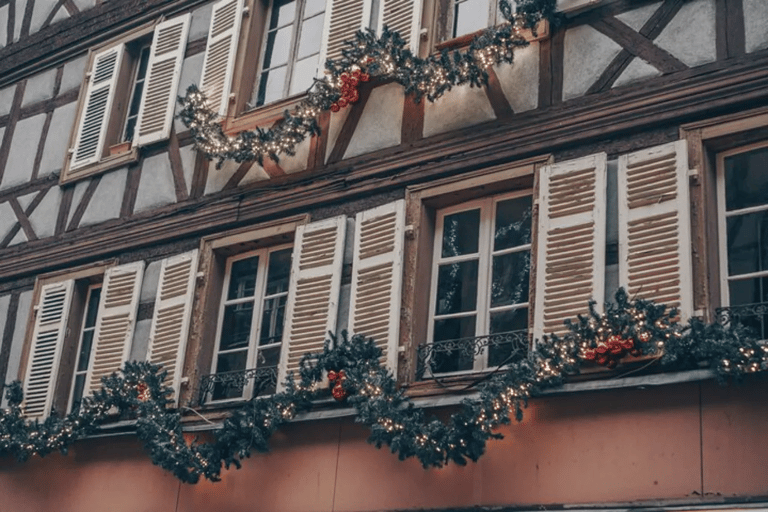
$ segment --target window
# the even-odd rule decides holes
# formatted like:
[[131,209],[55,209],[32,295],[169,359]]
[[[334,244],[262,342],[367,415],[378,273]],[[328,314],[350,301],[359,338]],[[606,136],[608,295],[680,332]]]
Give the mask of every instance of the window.
[[84,313],[81,326],[72,389],[68,410],[72,410],[77,409],[79,402],[82,400],[88,371],[90,367],[90,363],[94,336],[101,293],[101,284],[98,284],[89,286],[86,294]]
[[763,142],[758,144],[721,153],[718,162],[718,193],[720,241],[721,281],[722,304],[728,305],[733,317],[753,329],[764,339],[768,339],[768,315],[765,310],[768,303],[768,143]]
[[214,387],[211,399],[218,400],[256,396],[275,393],[277,381],[277,369],[280,358],[291,264],[292,246],[280,246],[248,253],[228,259],[219,317],[219,333],[212,372],[221,376],[229,372],[242,372],[247,369],[255,369],[258,377],[232,386],[226,386],[220,383]]
[[319,61],[322,42],[323,24],[325,9],[325,0],[276,0],[270,9],[269,22],[265,30],[259,76],[256,83],[251,102],[255,106],[260,106],[307,90],[312,84],[314,79],[318,74]]
[[481,199],[438,211],[434,245],[430,321],[428,338],[433,345],[429,363],[432,373],[478,370],[507,363],[513,351],[513,336],[506,333],[524,333],[523,338],[527,341],[531,234],[531,213],[532,201],[530,190]]
[[144,28],[92,52],[87,77],[81,91],[78,110],[78,119],[72,136],[71,147],[61,180],[66,181],[86,176],[117,166],[136,158],[138,147],[166,139],[169,135],[182,62],[186,45],[190,16],[184,15],[158,24],[155,28]]
[[438,0],[435,26],[438,43],[451,40],[472,34],[485,28],[499,24],[505,21],[499,7],[499,0]]

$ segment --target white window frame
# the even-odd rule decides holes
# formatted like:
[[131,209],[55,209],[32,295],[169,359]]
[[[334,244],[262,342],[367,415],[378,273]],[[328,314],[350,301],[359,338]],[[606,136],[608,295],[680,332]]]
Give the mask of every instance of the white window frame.
[[[427,333],[429,344],[433,343],[435,321],[444,318],[457,318],[475,316],[475,337],[489,335],[491,313],[527,308],[530,314],[530,301],[490,308],[490,296],[493,267],[493,257],[518,252],[528,251],[530,258],[532,247],[531,243],[497,251],[493,251],[493,229],[495,222],[496,204],[506,200],[529,196],[533,199],[533,189],[522,189],[516,191],[489,196],[436,210],[436,225],[433,243],[433,252],[430,289],[429,316]],[[488,290],[485,294],[478,293],[475,310],[471,312],[464,312],[441,315],[434,314],[437,297],[438,272],[440,265],[464,262],[478,259],[478,272],[477,291]],[[478,246],[478,253],[444,258],[441,255],[442,242],[445,216],[480,208],[480,228]],[[488,347],[483,347],[479,355],[475,357],[472,369],[437,373],[433,376],[468,374],[488,369]],[[529,333],[532,326],[528,325]],[[534,229],[532,224],[531,229],[532,234]]]
[[[223,323],[226,306],[253,301],[254,306],[246,358],[245,370],[258,368],[258,354],[260,350],[278,347],[283,350],[283,340],[285,336],[278,342],[266,345],[259,345],[259,341],[262,327],[261,323],[264,305],[266,299],[289,295],[289,285],[284,292],[266,296],[267,276],[270,257],[272,253],[295,247],[292,243],[265,247],[231,256],[227,258],[225,276],[222,287],[217,323],[215,347],[211,363],[211,374],[217,374],[218,357],[223,353],[220,349]],[[257,271],[254,296],[245,298],[228,300],[226,296],[229,288],[233,263],[255,256],[259,256],[259,265]],[[248,381],[244,387],[242,395],[237,397],[214,400],[210,394],[204,398],[206,403],[220,404],[248,400],[253,394],[253,381]],[[279,373],[280,357],[275,367],[275,371]],[[232,349],[231,352],[243,351],[241,349]]]
[[718,216],[718,242],[720,269],[720,279],[721,301],[722,306],[731,306],[729,282],[741,280],[768,277],[768,270],[733,276],[728,276],[727,218],[729,217],[754,213],[768,210],[768,200],[763,205],[744,208],[728,212],[726,208],[725,158],[763,148],[768,148],[768,141],[759,142],[718,153],[717,158],[716,173]]

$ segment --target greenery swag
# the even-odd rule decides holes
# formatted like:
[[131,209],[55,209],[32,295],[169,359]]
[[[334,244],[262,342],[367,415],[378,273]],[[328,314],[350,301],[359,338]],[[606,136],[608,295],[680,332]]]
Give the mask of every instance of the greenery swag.
[[6,391],[9,407],[0,411],[0,454],[12,454],[21,462],[33,455],[44,456],[56,450],[66,454],[70,444],[95,433],[116,409],[124,418],[135,418],[137,436],[143,441],[153,463],[169,471],[184,482],[195,483],[202,477],[214,481],[219,480],[224,467],[237,466],[253,452],[267,452],[269,439],[275,430],[301,412],[310,410],[315,400],[327,391],[315,391],[315,384],[333,371],[343,388],[347,403],[356,410],[356,420],[370,428],[370,442],[378,447],[386,446],[401,459],[417,457],[425,468],[442,466],[451,461],[462,465],[483,455],[487,441],[503,437],[494,429],[510,422],[511,414],[519,421],[529,398],[548,388],[558,387],[566,376],[576,374],[583,364],[606,364],[627,353],[647,356],[663,370],[712,368],[721,380],[768,369],[768,346],[757,341],[742,326],[725,327],[692,319],[686,326],[675,321],[678,311],[640,299],[631,300],[623,289],[617,292],[614,303],[606,305],[605,313],[598,312],[594,303],[590,303],[588,313],[567,324],[566,335],[545,337],[525,358],[512,362],[480,383],[478,399],[466,398],[447,422],[428,416],[397,387],[394,376],[379,363],[380,350],[371,339],[360,335],[331,337],[321,354],[307,355],[301,362],[299,376],[288,375],[285,392],[251,399],[238,408],[214,432],[214,441],[186,440],[181,425],[182,412],[168,407],[172,390],[164,384],[165,372],[149,363],[128,362],[122,371],[103,379],[103,388],[91,397],[84,398],[78,410],[63,417],[53,413],[43,422],[25,420],[21,383],[13,382]]

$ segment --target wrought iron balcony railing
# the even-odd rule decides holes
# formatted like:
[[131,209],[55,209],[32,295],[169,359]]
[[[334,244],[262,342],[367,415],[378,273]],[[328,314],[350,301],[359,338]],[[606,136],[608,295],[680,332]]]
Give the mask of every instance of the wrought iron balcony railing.
[[762,302],[753,304],[737,305],[728,307],[716,308],[716,314],[717,320],[720,324],[725,326],[742,325],[751,329],[758,335],[761,340],[768,340],[768,302]]
[[418,357],[416,379],[420,380],[447,373],[472,370],[475,365],[475,359],[487,353],[487,363],[485,367],[492,368],[522,359],[527,356],[529,345],[528,330],[520,330],[489,335],[433,342],[421,345],[418,349]]
[[[218,373],[203,376],[201,380],[199,400],[200,406],[207,402],[243,398],[248,399],[255,396],[268,395],[276,392],[278,368],[274,366]],[[248,396],[244,396],[246,389],[251,389]]]

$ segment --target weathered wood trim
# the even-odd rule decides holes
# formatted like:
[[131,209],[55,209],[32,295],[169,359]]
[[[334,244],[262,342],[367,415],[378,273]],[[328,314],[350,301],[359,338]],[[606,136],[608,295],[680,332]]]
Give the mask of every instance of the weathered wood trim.
[[185,49],[185,58],[187,58],[204,52],[206,47],[207,38],[203,38],[192,41],[189,41]]
[[31,182],[37,179],[45,145],[53,114],[51,111],[46,116],[42,129],[33,164],[33,168],[31,178]]
[[552,50],[553,38],[549,38],[540,42],[539,47],[539,73],[538,96],[538,108],[543,109],[551,105],[552,95]]
[[648,39],[644,37],[616,18],[610,17],[593,22],[591,26],[621,45],[625,49],[634,55],[643,59],[664,73],[672,73],[684,70],[688,68],[684,63],[665,50],[655,45]]
[[565,29],[561,27],[553,33],[550,59],[551,68],[550,75],[551,82],[550,99],[549,105],[554,105],[562,102],[564,74],[564,49]]
[[0,202],[3,202],[13,197],[21,196],[47,188],[48,188],[58,181],[58,177],[54,174],[45,177],[38,180],[26,183],[0,191]]
[[743,0],[715,0],[716,10],[716,38],[717,58],[721,60],[745,54],[746,50],[745,35]]
[[58,0],[47,16],[42,25],[41,30],[47,28],[51,24],[53,19],[60,9],[63,7],[65,0]]
[[240,164],[238,168],[223,187],[223,190],[230,190],[236,188],[252,166],[254,165],[254,162],[249,162],[247,161]]
[[[3,332],[0,335],[0,389],[4,395],[4,385],[7,381],[8,360],[12,346],[14,333],[16,325],[18,311],[20,292],[16,291],[11,294],[10,298]],[[11,380],[16,380],[13,375]]]
[[126,181],[122,205],[121,207],[120,218],[128,218],[133,214],[138,193],[138,189],[140,184],[141,176],[143,169],[144,158],[142,156],[139,161],[129,165],[127,173]]
[[325,163],[325,156],[327,148],[328,135],[330,124],[330,111],[322,111],[318,118],[318,124],[320,127],[320,136],[312,137],[310,141],[310,148],[307,165],[307,170],[313,170],[323,167]]
[[424,115],[425,109],[425,101],[414,102],[413,95],[409,94],[405,96],[403,104],[403,113],[401,131],[401,143],[406,144],[417,141],[423,138]]
[[[24,37],[28,36],[30,31],[31,21],[35,3],[35,0],[27,0],[24,12],[24,16],[22,22],[20,33],[20,37]],[[38,0],[36,1],[42,1]]]
[[209,162],[202,153],[196,152],[194,173],[193,171],[193,177],[190,189],[190,198],[198,198],[204,195],[207,181]]
[[37,240],[37,237],[32,227],[30,222],[18,201],[15,197],[9,200],[9,204],[13,210],[22,229],[24,233],[28,240]]
[[63,5],[66,9],[70,16],[74,16],[80,13],[80,11],[76,4],[71,0],[64,0]]
[[69,231],[76,229],[79,225],[90,201],[94,194],[101,180],[101,176],[98,176],[91,179],[81,199],[74,212],[67,229]]
[[[643,26],[638,33],[652,41],[663,31],[663,30],[679,11],[685,1],[682,0],[665,0]],[[608,90],[613,86],[615,82],[628,66],[634,58],[634,54],[624,48],[620,52],[587,91],[586,94],[591,94]]]
[[267,156],[263,161],[263,167],[265,171],[270,177],[270,178],[274,178],[287,175],[286,173],[280,165],[279,163]]
[[6,34],[7,34],[6,41],[6,48],[13,44],[13,39],[15,28],[15,1],[8,2],[8,12]]
[[168,145],[168,157],[170,162],[176,197],[176,201],[180,202],[186,200],[189,196],[187,185],[185,179],[182,160],[181,159],[179,142],[175,130],[172,125]]
[[79,89],[73,89],[55,97],[45,100],[23,107],[20,111],[19,119],[25,119],[43,113],[53,112],[55,109],[78,100]]
[[66,187],[62,187],[63,192],[58,215],[57,218],[54,234],[55,236],[60,235],[66,230],[66,225],[70,210],[71,210],[72,201],[74,196],[74,186],[68,186]]
[[492,66],[487,68],[488,77],[488,81],[484,88],[489,101],[493,109],[497,119],[506,119],[512,116],[514,112],[508,100],[505,95],[501,86],[500,81]]
[[11,144],[16,125],[19,119],[20,108],[27,81],[21,81],[16,87],[9,115],[9,119],[5,129],[4,135],[0,144],[0,183],[2,183],[4,172],[6,166],[10,151]]
[[360,120],[368,100],[374,87],[370,82],[362,85],[359,89],[359,101],[356,103],[347,107],[351,109],[340,131],[333,148],[328,158],[328,164],[342,160]]

